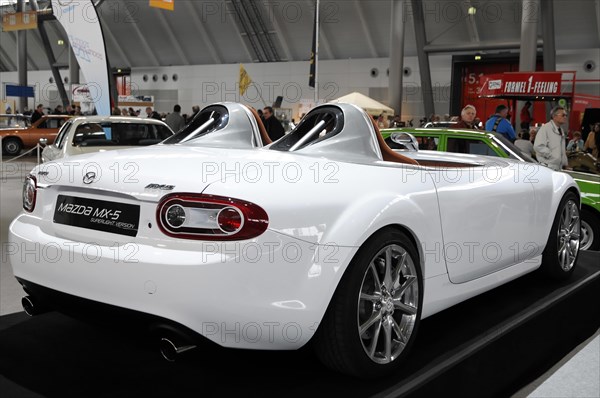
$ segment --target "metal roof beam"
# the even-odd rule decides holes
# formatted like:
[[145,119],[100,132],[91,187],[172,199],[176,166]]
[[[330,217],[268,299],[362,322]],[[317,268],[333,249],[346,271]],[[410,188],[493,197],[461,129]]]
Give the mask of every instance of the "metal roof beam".
[[196,2],[188,1],[184,1],[183,4],[185,4],[189,11],[192,17],[196,23],[195,26],[200,30],[200,35],[208,48],[209,51],[214,60],[218,64],[223,64],[223,60],[216,48],[212,36],[205,27],[197,11],[193,5]]
[[158,59],[153,50],[135,22],[135,18],[131,14],[128,7],[121,7],[125,14],[125,20],[129,21],[133,21],[134,23],[128,24],[135,32],[138,37],[141,44],[147,53],[150,57],[151,61],[154,65],[152,66],[162,66]]
[[181,63],[184,65],[190,65],[190,62],[185,53],[174,34],[172,29],[164,15],[162,10],[156,9],[155,14],[157,15],[160,22],[163,27],[165,32],[169,38],[176,52],[183,62]]
[[123,66],[130,66],[128,67],[134,66],[129,58],[118,41],[115,37],[111,30],[108,26],[104,21],[101,12],[98,12],[99,21],[104,27],[102,30],[103,33],[110,41],[120,57],[125,63]]
[[55,66],[56,62],[47,32],[45,22],[39,22],[38,29],[44,46],[43,47],[50,65],[51,69],[63,106],[66,108],[69,102],[68,98],[60,73],[59,69]]
[[249,0],[250,4],[255,15],[262,34],[267,43],[267,44],[271,51],[273,55],[275,61],[277,62],[281,61],[281,57],[280,57],[277,49],[271,37],[271,34],[276,34],[276,32],[269,31],[266,26],[263,20],[254,0]]
[[[11,56],[10,58],[2,46],[1,48],[0,46],[0,55],[2,55],[2,63],[5,67],[6,70],[16,70],[17,68],[15,63],[13,62]],[[10,68],[7,67],[10,66]],[[10,64],[8,65],[5,64]]]
[[[248,30],[240,9],[240,7],[236,2],[236,0],[231,0],[230,2],[233,6],[235,12],[238,17],[239,21],[234,17],[233,19],[233,23],[240,36],[241,40],[247,51],[250,58],[256,61],[260,62],[264,62],[264,57],[251,36],[250,32]],[[246,36],[254,53],[254,57],[248,47],[247,42],[243,40],[243,36]],[[240,28],[240,24],[242,25]]]
[[[260,50],[264,56],[264,61],[270,62],[274,60],[273,59],[261,37],[258,33],[258,28],[248,9],[248,0],[245,1],[239,0],[239,5],[240,5],[238,14],[241,20],[248,35],[260,48]],[[247,25],[244,18],[244,16],[247,21]],[[234,0],[234,4],[238,3]]]
[[39,49],[43,49],[43,44],[41,39],[37,30],[30,30],[29,33],[28,38],[30,38],[41,48]]
[[379,57],[371,34],[364,16],[364,11],[361,0],[354,0],[354,4],[366,39],[370,50],[371,55],[374,59]]
[[[273,26],[276,32],[278,32],[280,38],[279,40],[283,49],[286,59],[283,59],[283,61],[290,61],[294,60],[290,50],[289,41],[289,37],[286,30],[285,31],[284,26],[279,23],[276,13],[272,11],[271,15]],[[265,7],[269,6],[266,2]]]
[[[27,56],[28,64],[31,65],[32,69],[36,70],[40,70],[37,64],[33,59],[31,55],[28,52]],[[11,38],[15,44],[15,47],[18,48],[16,33],[13,31],[9,31],[11,32],[6,32],[4,33],[8,33]]]
[[[452,45],[446,44],[441,44],[437,45],[431,44],[425,45],[423,49],[425,53],[441,53],[464,52],[495,50],[503,50],[520,49],[521,45],[520,41],[500,41],[498,42],[465,43]],[[538,48],[543,45],[543,41],[538,39],[537,44]]]

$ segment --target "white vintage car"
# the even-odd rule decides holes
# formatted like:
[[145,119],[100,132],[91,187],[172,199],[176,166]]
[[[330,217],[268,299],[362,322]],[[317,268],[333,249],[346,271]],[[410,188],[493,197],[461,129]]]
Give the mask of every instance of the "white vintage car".
[[[420,320],[541,267],[541,273],[562,280],[573,272],[579,248],[579,191],[571,176],[514,160],[456,154],[410,152],[410,157],[390,150],[366,112],[350,104],[321,105],[312,110],[289,135],[263,148],[260,120],[242,105],[218,104],[203,110],[194,123],[166,143],[146,148],[92,154],[72,162],[54,162],[36,167],[23,185],[23,211],[10,226],[10,264],[28,296],[22,302],[31,315],[73,301],[147,316],[160,337],[162,354],[169,359],[194,346],[203,337],[225,347],[271,350],[293,350],[313,340],[318,356],[333,369],[360,377],[380,376],[398,368],[416,338]],[[117,173],[126,162],[135,162],[135,173]]]
[[[86,116],[68,120],[61,128],[53,144],[44,147],[42,154],[42,162],[60,159],[66,157],[82,154],[157,144],[173,135],[173,131],[163,122],[155,119],[117,116]],[[41,143],[46,145],[46,141],[42,138]]]

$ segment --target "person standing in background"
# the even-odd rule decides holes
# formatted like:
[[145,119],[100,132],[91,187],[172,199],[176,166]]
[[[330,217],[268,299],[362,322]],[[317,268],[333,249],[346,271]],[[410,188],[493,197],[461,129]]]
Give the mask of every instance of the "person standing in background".
[[187,119],[187,123],[190,123],[200,111],[200,107],[198,105],[194,105],[193,107],[192,105],[192,113]]
[[160,115],[156,111],[151,108],[153,107],[146,107],[145,112],[146,110],[147,117],[150,118],[158,120],[161,120]]
[[499,133],[512,142],[516,141],[516,134],[511,124],[507,119],[508,114],[509,110],[506,105],[499,105],[496,109],[496,113],[489,118],[485,125],[486,131],[490,131]]
[[471,104],[465,106],[462,110],[460,119],[457,124],[456,124],[451,127],[462,129],[478,129],[475,123],[476,117],[476,108]]
[[31,117],[31,122],[32,124],[39,120],[44,114],[44,109],[43,104],[39,104],[36,108]]
[[567,168],[568,162],[566,151],[566,138],[561,126],[567,122],[567,113],[563,107],[557,106],[551,110],[551,120],[543,125],[538,131],[535,139],[534,148],[538,161],[552,169],[558,171]]
[[599,154],[598,141],[600,141],[600,122],[594,124],[585,142],[584,147],[584,151],[592,152],[591,153],[593,157],[598,158]]
[[268,134],[272,141],[275,141],[281,138],[285,135],[285,131],[280,121],[275,117],[273,107],[265,107],[263,110],[263,115],[264,119],[263,122],[266,130]]
[[530,135],[528,131],[524,131],[519,139],[517,139],[513,144],[523,152],[530,156],[533,156],[534,152],[534,148],[532,143],[530,139]]
[[524,105],[521,111],[520,116],[521,123],[520,125],[522,130],[529,130],[531,122],[533,120],[530,112],[531,104],[532,106],[531,102],[527,101]]
[[584,142],[581,137],[581,132],[577,131],[576,130],[573,134],[573,139],[570,140],[567,145],[567,151],[583,151],[584,149]]
[[173,132],[177,132],[182,129],[185,125],[185,121],[182,115],[180,114],[181,110],[181,105],[174,105],[174,111],[167,116],[165,121],[167,125],[171,128]]

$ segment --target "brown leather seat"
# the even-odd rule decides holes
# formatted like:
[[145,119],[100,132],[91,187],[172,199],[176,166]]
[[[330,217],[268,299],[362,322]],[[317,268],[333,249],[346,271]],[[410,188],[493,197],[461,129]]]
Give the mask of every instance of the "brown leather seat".
[[384,139],[374,118],[370,116],[382,154],[384,161],[388,161],[392,162],[408,164],[419,165],[417,161],[409,157],[403,155],[392,150],[387,144]]
[[270,138],[262,121],[259,116],[257,110],[250,106],[246,106],[250,111],[253,115],[255,119],[258,126],[263,146],[269,145],[273,142]]

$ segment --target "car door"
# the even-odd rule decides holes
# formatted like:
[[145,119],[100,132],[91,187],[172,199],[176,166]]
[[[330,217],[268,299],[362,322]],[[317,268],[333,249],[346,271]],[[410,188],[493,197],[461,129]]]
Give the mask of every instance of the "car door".
[[461,153],[477,155],[500,157],[506,157],[500,155],[496,148],[493,147],[488,140],[481,138],[460,137],[452,136],[448,136],[446,144],[447,152]]
[[508,162],[499,159],[481,167],[458,168],[436,167],[431,172],[437,187],[444,240],[443,249],[450,279],[454,283],[463,283],[492,273],[533,257],[537,248],[533,247],[530,225],[535,221],[534,190],[521,163]]

